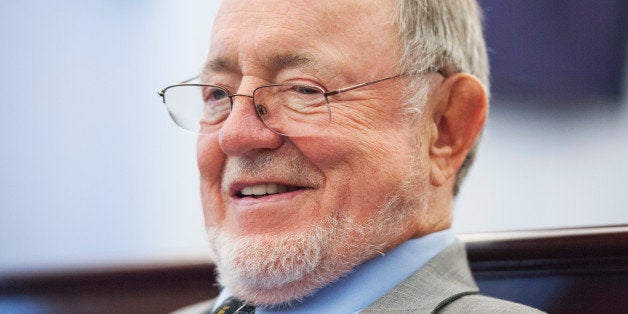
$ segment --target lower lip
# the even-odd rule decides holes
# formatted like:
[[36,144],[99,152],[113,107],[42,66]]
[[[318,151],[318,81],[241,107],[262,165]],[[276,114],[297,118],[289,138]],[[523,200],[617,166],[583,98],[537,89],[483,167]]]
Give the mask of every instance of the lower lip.
[[291,200],[300,195],[304,193],[307,189],[300,189],[294,191],[269,195],[259,198],[251,196],[243,197],[232,197],[233,204],[239,207],[245,207],[269,205],[274,205],[277,203]]

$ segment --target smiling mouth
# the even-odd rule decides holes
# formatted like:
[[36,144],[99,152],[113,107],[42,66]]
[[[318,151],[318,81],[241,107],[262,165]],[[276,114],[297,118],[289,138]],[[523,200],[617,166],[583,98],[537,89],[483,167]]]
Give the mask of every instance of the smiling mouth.
[[235,196],[240,198],[249,197],[259,198],[271,195],[286,193],[292,192],[297,190],[304,189],[304,187],[295,186],[279,184],[275,183],[268,183],[266,184],[260,184],[248,186],[245,187],[240,191],[235,194]]

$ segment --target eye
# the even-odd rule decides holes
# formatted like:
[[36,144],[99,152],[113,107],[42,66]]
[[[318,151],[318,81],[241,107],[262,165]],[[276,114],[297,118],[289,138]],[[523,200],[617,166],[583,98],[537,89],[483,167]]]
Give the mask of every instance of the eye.
[[206,127],[209,125],[217,125],[226,119],[230,110],[230,99],[227,90],[217,86],[210,86],[202,85],[202,94],[203,100],[201,109],[202,111],[201,125]]
[[294,85],[292,88],[292,90],[301,94],[307,95],[318,94],[322,93],[320,89],[311,86],[303,85]]
[[209,103],[218,102],[227,97],[228,97],[228,93],[224,90],[220,88],[211,86],[206,86],[203,93],[204,95],[204,100]]

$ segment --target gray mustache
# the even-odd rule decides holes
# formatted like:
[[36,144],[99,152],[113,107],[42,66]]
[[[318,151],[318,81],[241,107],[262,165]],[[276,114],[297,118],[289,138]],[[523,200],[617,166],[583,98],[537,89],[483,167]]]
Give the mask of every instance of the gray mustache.
[[243,179],[262,178],[281,178],[292,184],[311,187],[314,186],[314,179],[318,174],[314,165],[299,153],[293,152],[286,154],[286,152],[268,151],[244,156],[228,158],[226,162],[222,179],[222,185],[223,189],[227,188],[232,182]]

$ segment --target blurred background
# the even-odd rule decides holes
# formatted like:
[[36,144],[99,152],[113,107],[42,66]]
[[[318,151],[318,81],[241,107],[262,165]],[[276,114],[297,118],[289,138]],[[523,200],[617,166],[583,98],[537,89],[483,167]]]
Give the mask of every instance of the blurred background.
[[[195,75],[202,63],[218,1],[187,0],[123,1],[0,1],[0,273],[40,269],[194,259],[205,258],[205,244],[195,162],[195,137],[173,126],[157,93],[157,89]],[[628,5],[623,1],[518,1],[484,0],[486,32],[492,67],[491,111],[478,158],[456,201],[454,229],[459,232],[534,229],[628,223],[628,194],[623,183],[628,180],[628,104],[626,79]]]

